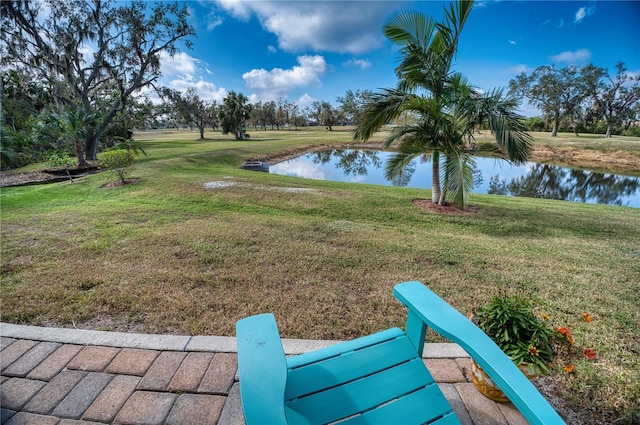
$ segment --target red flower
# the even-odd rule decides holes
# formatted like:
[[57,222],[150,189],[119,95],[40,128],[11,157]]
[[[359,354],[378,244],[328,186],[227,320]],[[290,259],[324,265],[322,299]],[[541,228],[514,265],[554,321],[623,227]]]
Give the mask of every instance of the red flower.
[[596,359],[597,358],[597,354],[594,349],[589,348],[585,348],[583,352],[584,355],[587,359],[592,360]]
[[592,317],[589,313],[585,312],[582,312],[581,315],[584,321],[588,323],[591,323],[592,321]]
[[564,371],[568,373],[572,373],[574,371],[575,367],[575,365],[573,364],[567,364],[569,365],[565,365],[563,369],[564,369]]

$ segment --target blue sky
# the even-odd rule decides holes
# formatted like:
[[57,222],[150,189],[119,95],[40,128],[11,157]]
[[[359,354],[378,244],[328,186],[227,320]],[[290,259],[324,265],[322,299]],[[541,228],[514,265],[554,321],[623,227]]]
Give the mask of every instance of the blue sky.
[[[229,91],[241,92],[253,101],[285,98],[304,107],[316,100],[325,100],[337,105],[336,98],[349,90],[395,87],[394,68],[399,57],[397,48],[382,35],[382,25],[394,12],[402,10],[419,10],[440,20],[443,8],[449,2],[435,1],[256,1],[210,0],[185,2],[191,11],[190,22],[198,32],[192,49],[184,49],[175,57],[162,57],[163,74],[162,84],[180,90],[193,86],[203,99],[221,101]],[[612,70],[618,61],[624,61],[630,73],[640,74],[640,1],[477,1],[463,31],[454,68],[466,75],[473,84],[482,89],[504,86],[521,71],[529,72],[541,65],[567,66],[592,64]],[[531,116],[537,112],[525,104],[521,112]]]

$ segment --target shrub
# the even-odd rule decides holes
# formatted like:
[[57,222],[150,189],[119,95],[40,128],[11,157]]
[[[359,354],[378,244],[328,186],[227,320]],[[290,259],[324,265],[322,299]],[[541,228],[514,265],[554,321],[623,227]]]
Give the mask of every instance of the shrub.
[[49,155],[48,155],[45,162],[48,167],[55,168],[68,168],[72,167],[77,163],[77,159],[72,157],[65,153],[55,152]]
[[133,154],[125,149],[120,149],[116,150],[113,150],[102,153],[98,156],[100,167],[116,172],[121,181],[125,182],[125,170],[133,164]]

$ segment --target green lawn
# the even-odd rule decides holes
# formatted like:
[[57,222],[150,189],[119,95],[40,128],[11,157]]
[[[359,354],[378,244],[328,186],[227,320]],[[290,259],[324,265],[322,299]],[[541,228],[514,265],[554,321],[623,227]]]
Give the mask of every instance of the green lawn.
[[[596,361],[581,360],[577,354],[575,373],[567,374],[559,363],[552,373],[563,389],[563,395],[582,412],[603,413],[610,418],[640,414],[640,209],[473,194],[470,202],[481,210],[476,214],[449,216],[429,213],[415,206],[411,200],[431,197],[427,190],[307,180],[241,170],[242,160],[298,151],[327,143],[350,144],[350,133],[313,130],[252,132],[250,141],[236,141],[212,133],[209,140],[198,141],[196,132],[137,134],[149,156],[139,158],[131,174],[141,182],[109,190],[100,187],[117,177],[104,173],[68,183],[2,189],[1,258],[2,320],[13,323],[158,333],[233,335],[235,321],[247,315],[270,311],[276,314],[284,338],[346,339],[402,324],[406,313],[391,295],[394,283],[419,279],[467,316],[499,291],[529,293],[540,313],[548,313],[557,326],[570,326],[576,339],[576,352],[587,346],[599,353]],[[640,139],[615,142],[637,153]],[[581,312],[593,315],[593,323],[583,322]],[[205,189],[205,183],[220,182],[216,188]]]

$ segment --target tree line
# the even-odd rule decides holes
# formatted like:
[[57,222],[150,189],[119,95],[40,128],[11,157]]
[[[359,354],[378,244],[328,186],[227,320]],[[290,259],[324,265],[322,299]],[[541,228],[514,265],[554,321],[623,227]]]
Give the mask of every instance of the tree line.
[[248,129],[261,130],[272,130],[291,129],[312,125],[320,125],[331,131],[335,125],[356,125],[364,111],[367,102],[371,95],[370,90],[347,90],[344,96],[337,96],[337,106],[323,100],[316,101],[302,109],[299,104],[280,97],[275,100],[250,103],[247,97],[241,93],[231,92],[223,100],[222,104],[200,98],[194,89],[190,88],[184,92],[163,88],[162,92],[163,102],[150,108],[147,115],[147,121],[138,127],[198,127],[200,134],[200,138],[204,140],[204,130],[209,127],[214,131],[220,130],[225,134],[232,134],[238,139],[245,139]]
[[606,137],[610,137],[614,132],[619,133],[626,131],[631,135],[640,136],[640,76],[628,73],[624,63],[620,62],[615,65],[615,75],[611,75],[607,69],[590,64],[581,68],[574,65],[559,69],[553,66],[540,66],[529,74],[523,72],[509,82],[509,89],[517,95],[528,98],[530,103],[544,113],[541,120],[533,120],[531,124],[551,126],[552,136],[556,136],[561,126],[569,128],[577,135],[579,131],[596,131],[604,125]]

